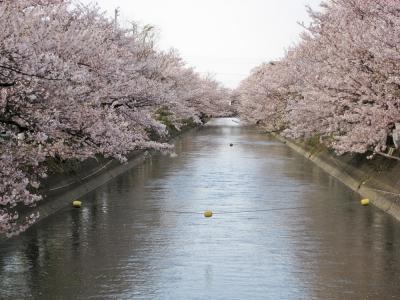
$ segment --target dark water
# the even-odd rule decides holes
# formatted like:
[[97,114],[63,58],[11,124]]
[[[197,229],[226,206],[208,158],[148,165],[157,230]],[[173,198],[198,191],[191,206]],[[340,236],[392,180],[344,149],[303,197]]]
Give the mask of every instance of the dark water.
[[[213,123],[221,126],[210,126],[181,138],[176,145],[177,157],[155,157],[144,165],[122,176],[83,198],[83,209],[68,208],[38,224],[17,239],[0,245],[0,294],[2,299],[400,299],[400,227],[398,222],[372,207],[360,207],[358,196],[284,145],[259,133],[255,129],[238,127],[233,121],[220,121]],[[208,220],[200,212],[210,208],[216,213]]]

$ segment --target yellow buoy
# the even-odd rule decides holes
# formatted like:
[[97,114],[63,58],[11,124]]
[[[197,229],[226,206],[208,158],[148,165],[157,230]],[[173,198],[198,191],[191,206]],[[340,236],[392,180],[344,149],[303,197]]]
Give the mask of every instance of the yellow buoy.
[[212,211],[208,210],[207,209],[204,213],[204,217],[208,218],[212,217],[213,214]]
[[77,200],[76,200],[74,201],[73,201],[72,205],[74,206],[72,207],[79,208],[80,208],[82,204],[82,202]]
[[361,203],[363,206],[368,206],[369,204],[369,199],[363,199],[362,198]]

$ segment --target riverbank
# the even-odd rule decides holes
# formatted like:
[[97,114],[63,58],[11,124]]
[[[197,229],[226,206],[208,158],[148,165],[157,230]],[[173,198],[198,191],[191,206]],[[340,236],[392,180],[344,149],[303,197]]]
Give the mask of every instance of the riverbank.
[[37,207],[22,212],[22,218],[27,215],[33,212],[39,212],[40,216],[37,222],[72,204],[72,201],[77,200],[84,195],[90,192],[132,168],[136,167],[142,163],[151,155],[149,151],[137,151],[130,154],[126,163],[121,163],[115,159],[96,158],[87,160],[66,171],[53,174],[43,184],[40,193],[43,197],[42,201],[38,203]]
[[339,156],[324,147],[306,144],[293,141],[275,133],[271,133],[271,135],[297,152],[313,162],[329,174],[339,180],[354,191],[360,194],[361,197],[370,199],[370,202],[375,206],[391,215],[395,218],[400,221],[400,163],[394,160],[379,156],[374,157],[371,161],[360,155],[351,154]]

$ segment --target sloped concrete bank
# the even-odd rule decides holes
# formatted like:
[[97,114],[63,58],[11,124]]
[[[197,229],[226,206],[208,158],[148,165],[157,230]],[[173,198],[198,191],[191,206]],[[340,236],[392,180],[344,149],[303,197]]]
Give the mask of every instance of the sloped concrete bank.
[[137,151],[130,154],[126,163],[121,163],[114,159],[106,159],[102,158],[94,159],[90,159],[81,163],[70,170],[65,172],[53,174],[42,184],[43,186],[40,192],[43,197],[43,199],[34,210],[29,210],[22,213],[25,215],[37,210],[40,214],[39,221],[64,208],[71,205],[72,201],[76,200],[132,168],[137,166],[144,162],[146,158],[150,156],[149,151]]
[[371,160],[366,159],[363,155],[350,155],[336,156],[333,152],[321,147],[310,146],[305,143],[299,143],[283,137],[275,133],[271,133],[275,138],[284,143],[297,152],[312,161],[329,174],[339,180],[364,198],[368,198],[372,204],[391,215],[400,221],[400,161],[378,156]]

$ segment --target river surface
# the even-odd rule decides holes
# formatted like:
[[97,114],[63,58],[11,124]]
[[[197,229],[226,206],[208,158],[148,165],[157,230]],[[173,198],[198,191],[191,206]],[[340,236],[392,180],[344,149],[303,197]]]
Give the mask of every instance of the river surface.
[[[82,198],[82,209],[67,208],[37,224],[19,237],[0,244],[0,299],[300,299],[400,299],[400,224],[391,217],[371,206],[365,208],[359,204],[359,196],[282,143],[260,133],[255,128],[238,126],[237,120],[217,119],[204,128],[184,135],[176,141],[176,156],[155,155],[143,165],[128,172]],[[214,212],[212,219],[203,217],[202,212],[208,209]]]

